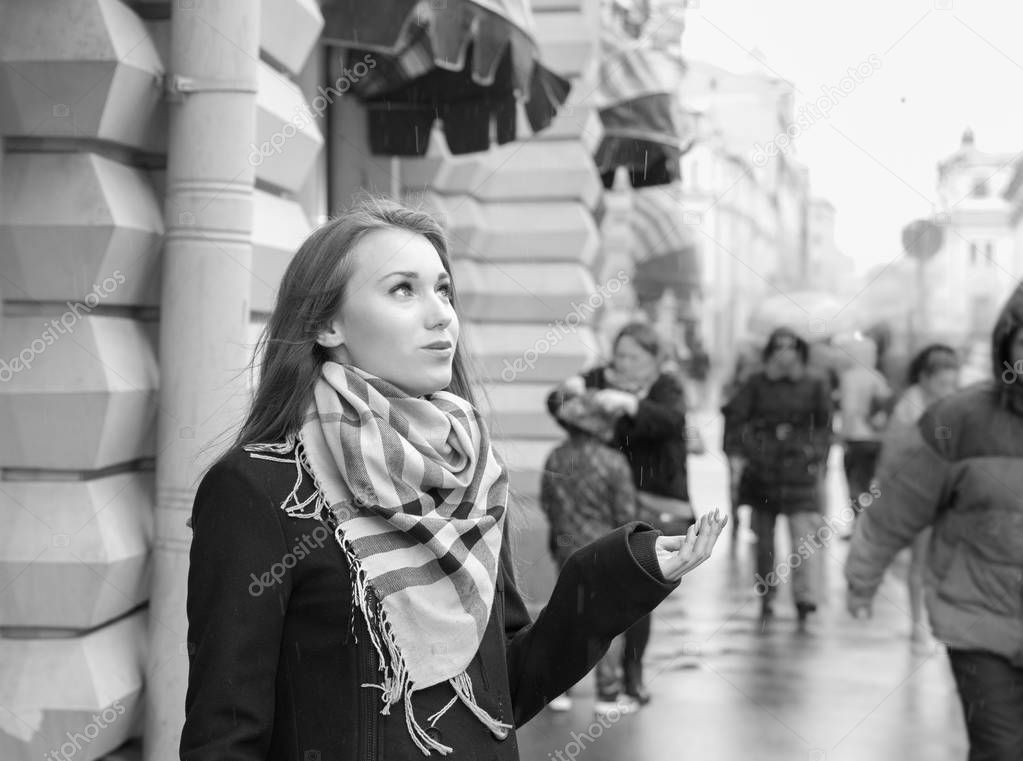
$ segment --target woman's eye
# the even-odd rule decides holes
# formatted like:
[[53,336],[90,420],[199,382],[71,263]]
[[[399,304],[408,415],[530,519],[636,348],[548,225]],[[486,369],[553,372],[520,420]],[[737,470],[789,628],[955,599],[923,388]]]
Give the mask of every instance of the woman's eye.
[[452,296],[452,289],[451,285],[446,283],[438,286],[437,290],[446,298],[450,300]]
[[399,293],[402,295],[410,295],[414,292],[411,284],[404,282],[396,285],[391,289],[391,293]]

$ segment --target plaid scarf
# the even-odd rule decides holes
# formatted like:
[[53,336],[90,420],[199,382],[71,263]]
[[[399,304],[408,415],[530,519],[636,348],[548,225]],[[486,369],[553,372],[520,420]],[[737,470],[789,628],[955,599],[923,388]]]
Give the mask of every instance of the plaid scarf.
[[[499,722],[477,705],[466,669],[480,647],[493,604],[508,493],[507,473],[490,448],[489,434],[479,414],[465,399],[443,391],[421,398],[411,397],[389,383],[353,367],[327,361],[314,389],[314,403],[297,438],[282,444],[256,444],[245,448],[256,457],[294,461],[299,472],[295,487],[281,507],[291,516],[322,519],[332,530],[351,568],[354,604],[363,615],[381,663],[382,682],[374,686],[382,691],[382,715],[403,698],[409,735],[425,755],[433,749],[444,755],[453,749],[430,737],[413,716],[412,692],[447,681],[456,692],[452,700],[429,719],[432,725],[459,699],[496,735],[504,737],[511,726]],[[300,502],[297,494],[303,471],[313,477],[317,493]],[[267,456],[291,452],[292,459]]]

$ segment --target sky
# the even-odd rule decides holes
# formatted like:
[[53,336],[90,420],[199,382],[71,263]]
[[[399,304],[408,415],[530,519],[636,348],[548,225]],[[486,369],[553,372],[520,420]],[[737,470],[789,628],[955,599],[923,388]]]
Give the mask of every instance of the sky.
[[[972,127],[979,150],[1017,154],[1023,150],[1023,4],[996,0],[858,0],[852,3],[822,0],[689,0],[682,54],[736,71],[766,70],[792,82],[796,89],[796,109],[819,98],[827,87],[837,87],[851,66],[868,72],[848,95],[841,95],[827,118],[818,120],[797,137],[794,155],[809,167],[812,194],[830,199],[837,211],[836,237],[839,248],[854,259],[859,273],[901,254],[900,231],[909,221],[933,213],[936,200],[937,163],[958,149],[964,128]],[[752,55],[762,53],[761,64]]]

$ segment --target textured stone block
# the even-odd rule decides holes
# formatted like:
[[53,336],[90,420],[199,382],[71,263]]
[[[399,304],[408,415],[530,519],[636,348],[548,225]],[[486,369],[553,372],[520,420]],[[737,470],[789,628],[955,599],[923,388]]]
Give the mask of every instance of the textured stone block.
[[299,203],[263,191],[255,190],[253,198],[253,245],[251,310],[259,312],[271,312],[281,279],[287,266],[312,228]]
[[56,482],[25,481],[5,482],[0,487],[0,525],[5,526],[0,538],[0,619],[5,627],[40,627],[92,629],[132,610],[148,598],[148,551],[152,533],[152,516],[155,485],[153,472],[120,474],[92,480]]
[[487,152],[465,157],[454,157],[442,163],[434,179],[436,190],[446,195],[467,194],[484,201],[514,201],[575,200],[592,210],[603,190],[591,153],[578,141],[531,141],[506,144]]
[[[586,103],[579,104],[573,103],[571,99],[559,111],[551,125],[538,133],[534,139],[542,141],[563,140],[578,140],[591,155],[595,153],[603,136],[603,126],[597,109]],[[579,87],[578,79],[572,88]]]
[[588,267],[592,264],[599,246],[599,237],[591,214],[581,203],[570,201],[514,202],[482,203],[478,205],[478,215],[468,224],[463,224],[452,239],[453,251],[461,257],[491,262],[526,262],[541,266],[549,262],[576,262]]
[[265,64],[260,64],[258,77],[256,140],[247,160],[255,167],[257,179],[296,194],[305,181],[324,144],[324,140],[300,89],[282,74]]
[[586,306],[586,300],[594,289],[592,278],[588,270],[579,265],[556,263],[541,265],[513,262],[496,264],[464,260],[453,263],[460,301],[465,314],[478,321],[518,322],[567,320],[571,314],[577,314],[580,321],[584,321],[591,313]]
[[145,172],[90,153],[18,153],[5,156],[0,173],[0,277],[5,283],[5,297],[10,300],[55,301],[87,301],[89,305],[156,305],[159,297],[159,260],[164,230],[160,203]]
[[52,318],[7,315],[0,323],[0,448],[0,467],[72,470],[94,470],[153,456],[159,367],[142,324],[130,319],[79,314],[70,311]]
[[552,327],[542,324],[484,324],[472,325],[472,349],[486,380],[496,383],[528,382],[533,383],[555,383],[597,361],[599,350],[597,341],[589,327],[581,326],[574,329]]
[[444,196],[432,192],[407,194],[405,198],[406,203],[423,209],[435,217],[443,226],[446,232],[449,254],[455,258],[473,258],[474,238],[478,231],[486,227],[486,222],[480,205],[473,197],[465,195]]
[[546,458],[557,443],[557,439],[527,438],[503,438],[496,442],[509,470],[509,482],[515,491],[530,500],[536,500],[539,493],[540,478]]
[[[10,761],[49,758],[51,752],[80,761],[92,761],[117,748],[137,734],[144,708],[142,697],[146,640],[146,612],[140,612],[81,637],[62,639],[30,639],[0,638],[0,703],[5,709],[0,725],[0,758]],[[162,661],[187,657],[183,642],[181,653],[160,654]]]
[[260,23],[261,48],[294,75],[299,73],[318,41],[324,21],[316,0],[262,0],[262,11]]
[[84,0],[69,3],[58,0],[6,0],[0,11],[0,135],[51,137],[95,138],[147,151],[164,152],[166,145],[165,121],[160,108],[164,67],[145,24],[130,8],[116,0]]
[[545,437],[558,438],[562,436],[562,431],[547,411],[546,404],[547,396],[554,387],[555,383],[490,383],[485,386],[491,405],[487,410],[488,419],[492,421],[493,435],[504,437]]
[[599,20],[596,13],[580,12],[568,10],[558,10],[536,14],[536,37],[540,47],[541,59],[547,67],[563,76],[572,76],[582,74],[597,51]]

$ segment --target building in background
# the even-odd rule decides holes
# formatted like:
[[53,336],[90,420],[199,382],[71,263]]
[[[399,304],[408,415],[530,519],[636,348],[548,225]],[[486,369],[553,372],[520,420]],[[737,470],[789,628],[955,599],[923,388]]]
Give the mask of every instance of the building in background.
[[1010,198],[1015,167],[1013,154],[981,151],[976,145],[972,130],[966,129],[957,150],[938,164],[936,220],[944,229],[944,247],[925,265],[925,287],[927,296],[926,322],[932,335],[959,343],[987,339],[998,310],[1023,275],[1023,253],[1014,248]]
[[855,265],[853,260],[838,248],[835,237],[836,211],[832,203],[823,197],[811,198],[807,213],[805,278],[807,288],[821,290],[836,294],[851,294],[855,286]]
[[734,364],[736,348],[750,333],[750,317],[758,303],[779,291],[793,291],[804,287],[806,279],[806,232],[810,174],[794,155],[789,133],[794,119],[792,85],[766,72],[735,73],[705,61],[691,60],[681,87],[683,103],[694,110],[697,123],[696,145],[682,160],[684,203],[694,236],[703,243],[701,262],[705,274],[706,294],[703,304],[706,345],[710,348],[713,363],[726,374]]

